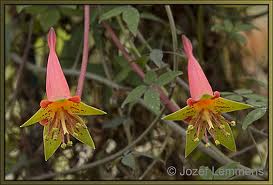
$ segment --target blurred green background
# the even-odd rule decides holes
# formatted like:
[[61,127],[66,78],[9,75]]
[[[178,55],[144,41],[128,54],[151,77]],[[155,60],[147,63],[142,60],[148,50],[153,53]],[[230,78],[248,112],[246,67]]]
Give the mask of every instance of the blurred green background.
[[[251,104],[256,108],[231,114],[238,124],[233,129],[238,152],[232,153],[222,147],[218,147],[226,156],[250,168],[264,169],[263,179],[267,179],[268,161],[268,117],[267,113],[268,93],[268,10],[266,6],[251,5],[179,5],[170,5],[176,29],[178,49],[173,51],[172,33],[165,5],[91,5],[90,18],[89,60],[86,79],[82,98],[84,102],[108,112],[106,116],[84,117],[88,122],[88,126],[97,148],[94,152],[87,146],[74,140],[74,146],[64,150],[60,148],[49,161],[44,162],[42,139],[42,126],[38,124],[24,129],[18,127],[39,110],[39,103],[45,96],[45,70],[48,54],[46,36],[50,27],[54,27],[57,35],[57,52],[73,95],[76,88],[81,63],[83,39],[83,5],[5,5],[5,144],[5,180],[25,180],[37,177],[42,180],[44,174],[60,172],[102,159],[120,150],[136,139],[151,123],[155,116],[150,105],[158,105],[155,112],[160,108],[159,99],[135,101],[120,108],[123,102],[132,89],[142,84],[141,79],[131,69],[128,63],[109,39],[99,20],[105,20],[117,34],[125,48],[145,72],[152,70],[159,76],[173,67],[174,57],[178,62],[178,69],[184,73],[178,77],[182,80],[176,84],[173,97],[180,107],[184,106],[189,94],[187,88],[187,61],[183,55],[180,37],[183,33],[192,40],[194,52],[214,90],[222,91],[222,97]],[[159,122],[138,144],[120,156],[107,163],[85,170],[49,178],[59,180],[190,180],[211,179],[213,176],[169,176],[166,172],[167,167],[174,166],[178,169],[186,168],[197,169],[201,166],[231,168],[230,166],[223,166],[206,154],[197,149],[185,160],[184,155],[184,137],[176,133],[166,124]],[[247,179],[247,177],[228,177],[222,179]],[[166,89],[171,88],[171,83],[167,83]],[[185,124],[178,123],[185,128]]]

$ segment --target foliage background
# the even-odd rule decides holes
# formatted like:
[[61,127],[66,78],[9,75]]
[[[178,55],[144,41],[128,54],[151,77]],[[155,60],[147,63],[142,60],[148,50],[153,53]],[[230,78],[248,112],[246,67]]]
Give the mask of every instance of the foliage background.
[[[38,124],[28,128],[18,127],[39,109],[39,101],[45,97],[45,69],[48,53],[46,38],[49,29],[52,25],[57,33],[57,52],[72,92],[75,92],[81,60],[83,36],[83,7],[79,5],[5,5],[5,110],[6,114],[5,131],[5,176],[7,180],[26,180],[35,177],[42,179],[41,175],[59,172],[99,160],[120,150],[136,139],[149,125],[153,120],[160,107],[159,98],[153,98],[135,101],[120,107],[132,89],[142,84],[141,79],[133,72],[122,55],[107,37],[105,30],[100,23],[100,19],[105,19],[115,31],[128,52],[145,71],[155,71],[158,77],[169,69],[173,69],[173,61],[175,56],[178,62],[178,69],[184,73],[178,77],[187,83],[186,61],[183,55],[180,39],[181,34],[187,35],[193,42],[194,51],[214,90],[222,91],[222,96],[235,100],[246,102],[255,106],[255,112],[248,110],[231,114],[238,124],[232,129],[236,139],[237,152],[231,153],[224,148],[218,147],[226,156],[250,168],[262,168],[265,172],[263,179],[267,179],[268,161],[268,121],[267,117],[268,83],[268,11],[266,6],[232,5],[170,5],[175,22],[178,45],[177,51],[173,51],[172,35],[168,17],[164,5],[135,5],[131,6],[101,5],[91,6],[91,15],[89,62],[82,100],[107,112],[107,116],[85,117],[97,147],[95,151],[82,144],[75,141],[73,147],[65,150],[59,149],[48,162],[44,161],[42,142],[42,126]],[[183,168],[198,168],[205,166],[219,168],[221,164],[197,149],[185,160],[184,155],[184,137],[171,130],[169,126],[160,121],[139,143],[121,156],[105,164],[99,165],[93,168],[69,174],[57,176],[51,179],[82,180],[131,180],[136,179],[155,180],[190,180],[211,179],[213,176],[169,176],[165,171],[170,165],[175,166],[179,171]],[[173,98],[182,108],[189,95],[187,88],[176,82]],[[247,179],[247,177],[221,177],[225,179]],[[165,89],[170,89],[172,83],[168,83]],[[179,123],[182,127],[186,128],[185,124]],[[222,168],[231,168],[231,164]],[[21,67],[25,61],[25,66]]]

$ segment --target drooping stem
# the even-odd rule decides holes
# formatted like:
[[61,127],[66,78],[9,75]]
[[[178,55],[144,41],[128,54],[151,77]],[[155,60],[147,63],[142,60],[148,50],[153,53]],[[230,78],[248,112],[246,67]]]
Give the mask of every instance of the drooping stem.
[[88,61],[88,57],[89,45],[88,40],[89,42],[89,36],[90,18],[90,9],[89,5],[84,5],[84,33],[83,50],[82,60],[81,69],[80,76],[79,76],[77,89],[75,94],[81,97],[84,84],[84,83],[86,72]]

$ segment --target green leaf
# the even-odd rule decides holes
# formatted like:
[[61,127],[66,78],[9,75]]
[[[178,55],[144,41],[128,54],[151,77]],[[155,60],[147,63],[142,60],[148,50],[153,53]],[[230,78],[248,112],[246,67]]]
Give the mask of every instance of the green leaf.
[[235,27],[236,31],[248,31],[254,29],[259,29],[257,27],[252,24],[248,24],[250,23],[246,24],[237,24]]
[[192,116],[193,116],[197,113],[196,112],[193,107],[187,106],[177,111],[166,116],[161,119],[166,120],[175,120],[173,121],[177,120],[176,121],[180,120],[184,120],[189,117]]
[[135,159],[132,153],[128,153],[130,154],[126,154],[126,155],[122,157],[121,162],[122,164],[126,166],[131,168],[131,169],[135,170],[136,166],[135,161]]
[[233,25],[231,21],[227,19],[225,21],[224,19],[223,25],[226,32],[231,32],[233,28]]
[[217,169],[214,174],[213,179],[214,180],[226,180],[234,176],[235,174],[236,176],[236,171],[238,168],[238,164],[240,163],[234,162],[230,163],[229,163]]
[[127,9],[127,6],[118,6],[120,7],[116,7],[112,9],[111,10],[106,12],[107,13],[104,13],[100,16],[99,21],[100,22],[104,20],[106,20],[119,15],[126,9]]
[[266,102],[267,100],[267,98],[266,97],[255,94],[244,94],[243,96],[248,99],[259,101],[257,100],[262,101]]
[[267,107],[267,102],[254,100],[250,99],[246,100],[247,103],[255,107]]
[[236,93],[241,95],[245,94],[249,94],[253,93],[253,91],[249,89],[238,89],[234,91]]
[[145,76],[144,78],[144,82],[149,85],[153,83],[157,80],[157,76],[155,72],[151,70],[152,71],[148,71]]
[[122,124],[126,119],[125,117],[116,117],[110,120],[105,122],[102,126],[102,127],[107,129],[109,128],[113,129],[111,128],[116,128]]
[[47,11],[48,7],[49,6],[41,5],[32,5],[30,6],[24,7],[23,10],[27,13],[34,15],[40,14],[46,11]]
[[122,104],[121,108],[122,106],[122,108],[128,103],[130,103],[138,100],[144,93],[147,89],[147,86],[143,85],[141,85],[137,87],[130,92]]
[[132,69],[126,68],[123,69],[119,72],[118,73],[115,77],[114,81],[119,82],[121,82],[125,80],[128,76],[131,70]]
[[230,150],[235,152],[236,150],[236,146],[233,134],[231,129],[228,123],[223,119],[222,118],[221,123],[224,127],[224,129],[218,128],[220,127],[215,127],[212,129],[210,129],[208,130],[212,136],[213,136],[214,140],[218,140],[220,143],[220,144],[224,146]]
[[234,95],[225,96],[225,98],[236,101],[243,101],[243,97],[239,95],[233,94]]
[[125,21],[127,25],[129,30],[133,33],[134,36],[136,36],[138,28],[139,20],[140,20],[140,16],[138,10],[135,8],[130,6],[126,8],[123,12],[122,17],[124,21]]
[[220,96],[222,96],[234,95],[234,93],[233,92],[229,92],[225,91],[227,92],[224,91],[219,93],[222,95]]
[[267,110],[266,108],[260,108],[253,110],[247,114],[247,115],[244,119],[242,125],[242,127],[244,130],[251,124],[255,121],[263,117],[265,114]]
[[161,67],[163,62],[162,60],[163,58],[163,54],[162,50],[158,49],[153,49],[150,54],[149,56],[152,61],[158,66],[156,67]]
[[238,42],[240,44],[245,44],[246,42],[246,38],[240,33],[235,32],[230,34],[231,38]]
[[[62,141],[61,132],[60,130],[55,131],[51,130],[50,134],[49,131],[49,125],[50,127],[49,123],[47,126],[44,126],[43,134],[44,146],[44,153],[46,162],[52,155],[53,155],[60,145]],[[57,136],[54,136],[55,135]]]
[[195,127],[190,129],[189,129],[191,125],[189,125],[187,130],[186,133],[186,139],[185,154],[185,158],[197,147],[201,140],[204,134],[205,130],[204,128],[201,128],[199,135],[198,140],[194,140],[196,139],[196,135],[197,131]]
[[180,71],[169,71],[165,73],[161,75],[160,75],[157,81],[157,84],[161,86],[165,85],[169,83],[173,80],[178,76],[182,74],[184,74]]
[[216,110],[216,111],[221,113],[230,112],[234,111],[241,110],[249,108],[252,108],[253,106],[243,103],[241,103],[234,101],[223,98],[217,98],[216,100],[215,98],[214,105],[211,106],[214,106],[214,110]]
[[154,112],[157,114],[160,112],[160,98],[159,93],[152,89],[149,89],[145,92],[144,97],[144,102],[147,106],[149,108]]
[[80,125],[82,126],[76,126],[78,127],[74,129],[74,133],[72,133],[72,136],[76,138],[78,140],[85,144],[86,144],[92,148],[93,149],[95,149],[95,145],[91,136],[88,129],[84,124],[84,126]]
[[200,166],[199,169],[199,173],[198,173],[201,179],[204,180],[212,180],[213,178],[213,173],[210,168],[209,168],[206,166]]
[[55,8],[49,8],[48,10],[41,14],[40,19],[40,23],[44,31],[46,32],[50,29],[48,28],[55,26],[58,22],[61,17],[59,11]]
[[164,20],[157,16],[151,13],[147,12],[142,12],[140,15],[141,18],[144,19],[145,19],[157,22],[164,24],[165,23]]

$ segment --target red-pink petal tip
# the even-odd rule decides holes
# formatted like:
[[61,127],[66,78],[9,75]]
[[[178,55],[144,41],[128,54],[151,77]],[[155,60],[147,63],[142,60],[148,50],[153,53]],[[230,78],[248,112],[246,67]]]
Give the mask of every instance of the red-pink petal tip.
[[49,54],[47,66],[46,83],[46,90],[47,98],[49,101],[53,101],[61,99],[69,98],[71,97],[69,87],[66,80],[63,72],[58,59],[56,52],[55,53],[56,36],[55,32],[53,28],[51,28],[48,34],[48,45],[50,49]]
[[191,96],[194,101],[198,101],[204,94],[207,94],[213,96],[213,92],[211,87],[201,67],[196,59],[193,55],[192,49],[192,45],[190,41],[186,36],[182,35],[182,40],[185,53],[188,59],[188,75],[190,92]]

